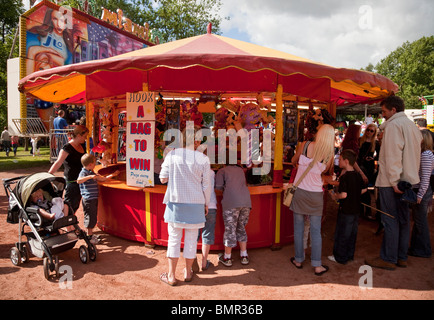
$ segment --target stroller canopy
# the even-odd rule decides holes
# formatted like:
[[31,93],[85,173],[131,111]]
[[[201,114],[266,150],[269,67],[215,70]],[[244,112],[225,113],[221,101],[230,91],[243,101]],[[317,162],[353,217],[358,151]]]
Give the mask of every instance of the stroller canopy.
[[37,173],[28,176],[22,179],[18,184],[16,188],[17,195],[20,199],[23,205],[26,206],[31,194],[35,191],[40,188],[44,188],[47,184],[51,184],[53,182],[60,182],[56,184],[56,191],[63,191],[65,184],[65,179],[62,177],[57,177],[49,173],[45,172]]

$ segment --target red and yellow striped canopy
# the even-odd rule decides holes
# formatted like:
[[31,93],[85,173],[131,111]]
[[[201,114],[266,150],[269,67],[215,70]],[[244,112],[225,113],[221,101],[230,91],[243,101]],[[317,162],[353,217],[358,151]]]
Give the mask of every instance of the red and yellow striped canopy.
[[89,100],[122,95],[128,92],[141,91],[146,82],[150,91],[163,92],[195,92],[220,93],[255,92],[275,92],[278,84],[282,85],[284,93],[319,101],[335,103],[339,106],[354,103],[368,103],[380,100],[398,91],[398,86],[386,77],[374,73],[350,69],[336,68],[283,52],[225,37],[207,33],[207,34],[149,47],[114,57],[58,67],[33,73],[19,81],[19,91],[29,93],[42,100],[61,103],[84,103]]

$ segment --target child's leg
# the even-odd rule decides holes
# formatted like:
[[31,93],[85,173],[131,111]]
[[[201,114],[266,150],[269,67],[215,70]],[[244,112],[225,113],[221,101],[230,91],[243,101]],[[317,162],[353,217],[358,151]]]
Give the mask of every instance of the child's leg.
[[38,211],[41,216],[42,217],[48,220],[53,220],[55,216],[54,212],[53,214],[52,214],[47,211],[43,209],[39,209]]
[[235,209],[231,209],[223,211],[223,217],[225,228],[224,235],[225,257],[226,258],[230,258],[232,250],[232,248],[236,246],[237,244],[236,232],[238,216],[239,212]]
[[354,256],[356,245],[357,236],[358,230],[358,216],[356,215],[351,216],[352,219],[350,221],[351,228],[351,232],[349,237],[348,250],[348,259],[350,260],[354,260]]
[[248,222],[250,210],[250,208],[246,207],[244,207],[239,209],[238,222],[237,220],[236,236],[240,246],[240,254],[243,258],[243,256],[247,256],[247,234],[245,228]]
[[216,216],[217,210],[215,209],[209,209],[206,218],[205,226],[202,232],[202,268],[206,268],[207,264],[208,256],[210,249],[210,245],[214,244],[215,236],[215,230]]
[[[357,215],[353,215],[341,213],[338,213],[336,228],[334,249],[333,253],[337,262],[345,264],[353,257],[354,253],[355,246],[351,249],[352,246],[351,243],[355,238],[353,240],[354,234],[354,221],[357,221],[358,217]],[[357,234],[357,230],[355,234]]]
[[87,230],[87,235],[89,236],[93,235],[93,230],[96,225],[97,221],[98,199],[93,199],[89,200],[83,199],[82,200],[84,215],[84,225]]

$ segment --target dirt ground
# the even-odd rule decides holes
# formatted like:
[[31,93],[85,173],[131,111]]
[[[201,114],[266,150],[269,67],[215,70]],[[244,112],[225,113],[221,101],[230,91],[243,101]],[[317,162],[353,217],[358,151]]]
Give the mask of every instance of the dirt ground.
[[[349,300],[434,300],[434,256],[430,259],[409,257],[408,268],[398,268],[393,271],[372,269],[372,288],[367,288],[370,272],[363,269],[365,257],[378,256],[382,237],[374,235],[378,223],[364,220],[360,221],[355,260],[347,265],[340,265],[326,259],[332,250],[336,213],[336,203],[329,201],[326,219],[323,226],[323,263],[330,267],[330,271],[320,277],[314,275],[308,257],[302,270],[297,269],[288,261],[294,254],[293,245],[286,245],[276,251],[266,248],[249,250],[250,264],[246,266],[241,265],[237,256],[239,252],[234,252],[235,261],[233,267],[228,268],[218,264],[218,252],[212,251],[210,257],[213,266],[206,271],[197,273],[190,284],[180,281],[177,287],[170,287],[159,280],[159,274],[167,270],[166,249],[162,247],[148,248],[142,243],[121,239],[96,229],[103,242],[97,245],[98,255],[96,261],[83,265],[78,256],[78,249],[83,240],[76,244],[74,248],[59,255],[60,266],[70,266],[73,274],[73,282],[67,282],[56,279],[45,280],[42,259],[30,255],[30,261],[17,267],[12,264],[9,257],[9,252],[18,238],[18,225],[6,223],[8,200],[2,185],[0,192],[0,299],[5,300],[63,299],[70,300],[93,300],[97,299],[144,300],[288,300],[296,299],[311,300],[326,300],[330,299]],[[22,169],[11,172],[0,172],[0,178],[8,178],[48,170],[48,166],[35,169]],[[177,279],[182,281],[184,263],[181,258],[177,271]],[[430,230],[434,234],[434,218],[432,213],[429,218]],[[77,214],[82,228],[83,215],[80,207]],[[434,235],[431,239],[434,248]]]

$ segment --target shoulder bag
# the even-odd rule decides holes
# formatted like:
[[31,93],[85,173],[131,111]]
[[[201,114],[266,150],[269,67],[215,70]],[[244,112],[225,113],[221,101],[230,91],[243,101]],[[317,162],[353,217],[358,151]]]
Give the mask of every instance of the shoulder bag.
[[314,164],[313,159],[305,171],[304,171],[302,175],[295,184],[290,183],[287,189],[285,190],[283,203],[284,205],[289,207],[290,206],[295,192],[301,182],[313,166]]

